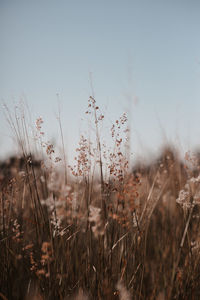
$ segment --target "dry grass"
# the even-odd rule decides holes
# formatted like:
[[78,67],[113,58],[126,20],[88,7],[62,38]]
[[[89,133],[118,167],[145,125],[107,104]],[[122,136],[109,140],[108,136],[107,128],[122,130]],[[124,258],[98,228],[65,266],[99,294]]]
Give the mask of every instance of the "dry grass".
[[[26,121],[23,112],[21,118],[13,117],[7,108],[7,118],[16,135],[17,141],[21,148],[21,158],[13,158],[0,164],[0,199],[1,203],[0,212],[0,299],[119,299],[200,299],[200,245],[199,224],[200,183],[198,154],[195,158],[188,155],[183,163],[176,151],[170,148],[165,148],[158,159],[147,166],[138,165],[131,169],[126,155],[128,130],[126,114],[113,124],[111,130],[112,148],[107,150],[100,138],[100,124],[104,118],[93,97],[89,98],[87,113],[94,122],[95,139],[88,139],[81,135],[74,166],[67,166],[67,157],[63,155],[64,159],[56,156],[54,147],[45,138],[42,128],[43,119],[39,118],[36,122],[36,154],[40,154],[40,159],[33,158]],[[64,161],[64,171],[60,168]]]

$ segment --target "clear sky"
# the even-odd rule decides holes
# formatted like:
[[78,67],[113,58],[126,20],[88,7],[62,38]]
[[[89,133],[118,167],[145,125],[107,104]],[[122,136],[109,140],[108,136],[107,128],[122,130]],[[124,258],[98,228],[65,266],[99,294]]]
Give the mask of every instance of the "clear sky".
[[[32,113],[33,119],[41,115],[45,122],[48,134],[56,139],[58,135],[58,128],[55,115],[57,108],[57,93],[62,103],[62,124],[67,143],[72,149],[82,127],[81,120],[84,116],[88,98],[91,93],[89,74],[92,73],[92,78],[96,99],[109,118],[114,118],[130,106],[127,99],[131,99],[132,141],[132,151],[141,153],[150,150],[154,152],[164,140],[180,143],[186,148],[199,145],[200,139],[200,0],[78,0],[0,0],[0,99],[12,106],[13,101],[17,102],[20,98],[25,97],[28,102]],[[10,133],[0,111],[0,136],[1,140],[0,155],[11,151]]]

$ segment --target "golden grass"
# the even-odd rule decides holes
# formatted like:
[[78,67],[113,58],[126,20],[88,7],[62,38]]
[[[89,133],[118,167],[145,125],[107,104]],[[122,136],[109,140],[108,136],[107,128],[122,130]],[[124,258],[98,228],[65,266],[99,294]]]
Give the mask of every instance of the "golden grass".
[[[25,117],[13,119],[8,109],[7,114],[8,120],[15,133],[17,141],[21,148],[21,158],[13,158],[0,164],[0,198],[1,202],[0,213],[0,298],[5,299],[130,299],[200,299],[200,237],[199,233],[200,217],[199,211],[200,193],[199,160],[189,155],[182,161],[175,150],[169,147],[165,148],[158,159],[147,166],[138,165],[131,169],[126,151],[128,131],[127,118],[125,114],[114,123],[111,129],[112,149],[106,149],[101,140],[99,126],[104,118],[94,98],[90,96],[87,113],[94,122],[95,136],[93,140],[81,136],[74,165],[67,167],[67,157],[56,155],[54,146],[46,140],[42,128],[43,120],[39,117],[36,122],[36,147],[35,155],[41,154],[37,160],[30,151],[31,147]],[[64,171],[55,166],[64,164]]]

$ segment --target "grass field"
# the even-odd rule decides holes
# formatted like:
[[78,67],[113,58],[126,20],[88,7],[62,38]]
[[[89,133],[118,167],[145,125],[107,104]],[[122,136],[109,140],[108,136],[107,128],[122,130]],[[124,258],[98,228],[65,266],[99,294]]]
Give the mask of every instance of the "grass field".
[[161,300],[168,299],[200,299],[200,214],[199,210],[200,198],[200,177],[199,173],[200,161],[199,154],[187,153],[182,160],[178,152],[171,147],[165,147],[159,157],[147,165],[140,163],[132,167],[130,160],[129,129],[126,113],[116,120],[110,130],[111,146],[107,147],[101,138],[100,127],[104,118],[94,98],[90,96],[86,113],[92,119],[94,137],[81,136],[79,144],[76,150],[77,155],[72,166],[68,166],[65,150],[61,122],[59,118],[62,152],[59,156],[53,145],[47,141],[42,130],[43,122],[42,117],[36,120],[34,135],[35,146],[32,146],[29,130],[23,113],[18,117],[6,109],[6,116],[20,148],[19,157],[13,157],[0,164],[0,281],[0,299],[100,299],[104,300],[153,299]]

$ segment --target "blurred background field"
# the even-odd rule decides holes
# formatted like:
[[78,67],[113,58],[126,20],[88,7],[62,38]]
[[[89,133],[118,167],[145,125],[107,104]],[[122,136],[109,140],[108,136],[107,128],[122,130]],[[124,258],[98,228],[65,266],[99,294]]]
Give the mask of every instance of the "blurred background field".
[[28,129],[26,115],[23,106],[13,112],[5,107],[8,124],[11,128],[20,153],[1,162],[0,169],[1,202],[0,217],[0,244],[2,257],[0,267],[2,271],[0,276],[1,288],[0,295],[2,299],[199,299],[199,274],[200,252],[199,244],[200,158],[199,152],[188,151],[182,158],[177,149],[169,145],[165,145],[159,155],[147,162],[139,160],[133,164],[130,159],[130,144],[129,137],[131,133],[126,113],[122,114],[113,124],[110,129],[110,146],[104,144],[102,131],[104,116],[95,99],[90,95],[86,112],[90,126],[87,137],[81,134],[73,164],[69,165],[62,136],[62,125],[59,118],[61,145],[60,153],[47,139],[43,127],[43,119],[39,116],[31,130]]

